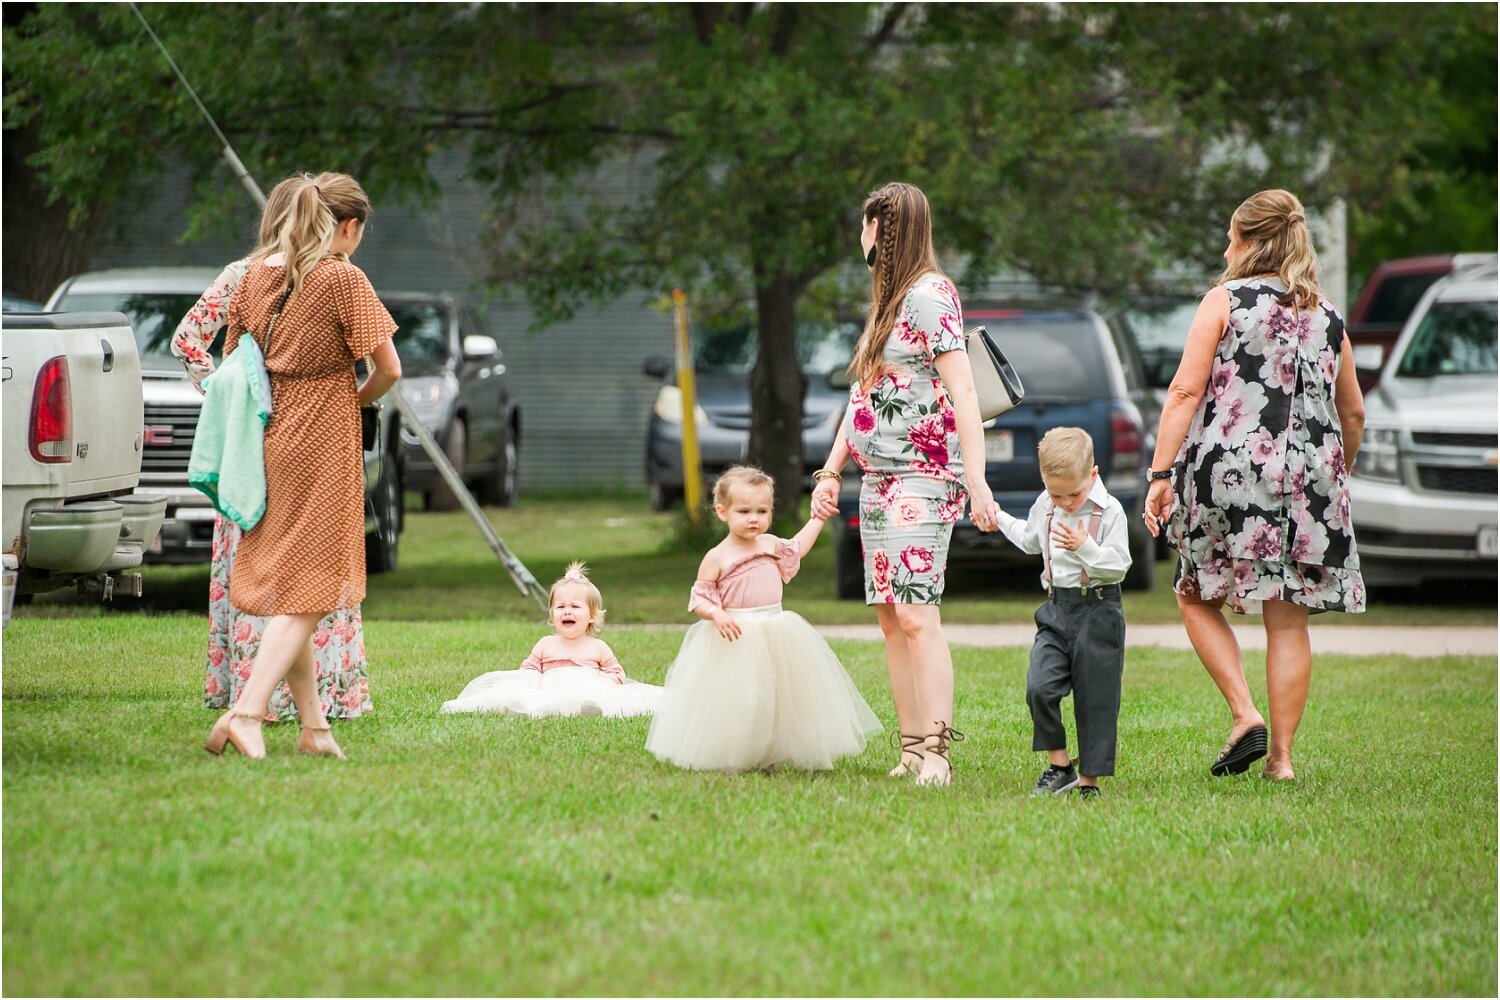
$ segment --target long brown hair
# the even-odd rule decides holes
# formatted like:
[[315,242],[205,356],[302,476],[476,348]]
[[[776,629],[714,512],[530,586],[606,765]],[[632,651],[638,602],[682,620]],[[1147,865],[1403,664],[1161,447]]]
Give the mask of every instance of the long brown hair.
[[288,286],[295,289],[301,281],[329,253],[337,226],[351,217],[363,225],[373,212],[370,201],[358,182],[346,174],[326,172],[316,176],[305,174],[295,180],[291,195],[291,206],[277,236],[277,248],[286,256],[286,271]]
[[884,185],[869,193],[862,210],[863,221],[877,220],[876,259],[872,272],[872,298],[865,328],[856,346],[849,369],[850,379],[868,387],[885,371],[884,350],[905,295],[920,277],[931,272],[941,273],[933,246],[930,206],[924,193],[913,185],[897,182]]
[[1275,273],[1288,288],[1282,302],[1304,308],[1315,308],[1322,297],[1315,253],[1303,206],[1296,196],[1285,190],[1273,189],[1259,192],[1244,201],[1232,215],[1230,229],[1242,241],[1252,242],[1253,246],[1221,274],[1217,283],[1260,274]]

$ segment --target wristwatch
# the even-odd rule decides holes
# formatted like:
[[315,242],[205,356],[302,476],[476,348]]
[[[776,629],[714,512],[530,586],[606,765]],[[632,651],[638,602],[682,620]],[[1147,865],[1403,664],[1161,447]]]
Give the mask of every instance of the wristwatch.
[[1173,473],[1173,469],[1169,468],[1164,470],[1156,470],[1148,469],[1146,473],[1146,480],[1149,485],[1157,480],[1170,479]]

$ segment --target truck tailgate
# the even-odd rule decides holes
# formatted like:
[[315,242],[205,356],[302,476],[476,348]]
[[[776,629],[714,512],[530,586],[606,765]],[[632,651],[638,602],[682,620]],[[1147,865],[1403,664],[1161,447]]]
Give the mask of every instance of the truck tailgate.
[[[125,316],[118,313],[5,314],[0,341],[4,356],[3,436],[5,487],[48,486],[40,492],[53,497],[68,498],[127,492],[135,486],[140,471],[143,419],[140,366],[133,334]],[[38,373],[46,362],[59,354],[66,357],[73,447],[69,461],[49,463],[38,462],[30,452],[31,404]]]

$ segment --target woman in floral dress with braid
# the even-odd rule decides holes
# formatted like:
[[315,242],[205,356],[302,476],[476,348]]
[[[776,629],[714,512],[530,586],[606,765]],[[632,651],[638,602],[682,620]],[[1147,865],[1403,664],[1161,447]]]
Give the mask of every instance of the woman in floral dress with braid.
[[[215,519],[209,592],[209,638],[204,689],[205,707],[222,710],[233,705],[249,675],[267,618],[241,612],[231,603],[228,588],[234,557],[242,532],[234,522],[218,514]],[[215,369],[210,347],[227,320],[229,302],[253,260],[275,258],[277,233],[286,215],[297,178],[288,178],[272,189],[262,216],[257,246],[250,255],[226,266],[178,325],[171,342],[172,353],[180,359],[196,389]],[[320,622],[314,636],[314,656],[320,700],[327,718],[354,718],[372,710],[360,608],[335,611]],[[298,713],[284,681],[271,696],[266,721],[291,721]]]
[[938,269],[933,245],[930,209],[924,194],[914,186],[894,182],[873,191],[864,204],[861,246],[872,273],[873,303],[851,367],[850,401],[841,433],[823,469],[815,474],[813,513],[824,518],[836,515],[841,471],[851,454],[864,476],[860,500],[860,531],[864,554],[867,604],[874,605],[886,642],[887,662],[901,734],[902,756],[890,776],[915,776],[919,784],[950,784],[949,743],[963,736],[953,730],[953,665],[939,617],[951,532],[969,502],[975,526],[985,532],[998,530],[998,507],[986,482],[982,424],[962,330],[961,309],[953,283]]

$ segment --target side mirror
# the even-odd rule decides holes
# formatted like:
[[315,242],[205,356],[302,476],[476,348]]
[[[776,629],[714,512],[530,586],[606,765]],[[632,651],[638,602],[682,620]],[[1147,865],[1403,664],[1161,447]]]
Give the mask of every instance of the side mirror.
[[654,378],[664,379],[672,372],[673,366],[670,359],[659,356],[652,356],[645,359],[642,369],[644,375]]
[[841,367],[833,370],[828,373],[826,380],[827,385],[832,389],[839,391],[847,391],[851,385],[851,380],[847,368]]
[[1363,344],[1353,346],[1353,357],[1356,370],[1374,373],[1378,373],[1384,364],[1384,346],[1380,344]]
[[462,349],[465,360],[477,361],[482,360],[488,360],[499,354],[499,346],[495,338],[485,335],[468,335],[463,338]]

